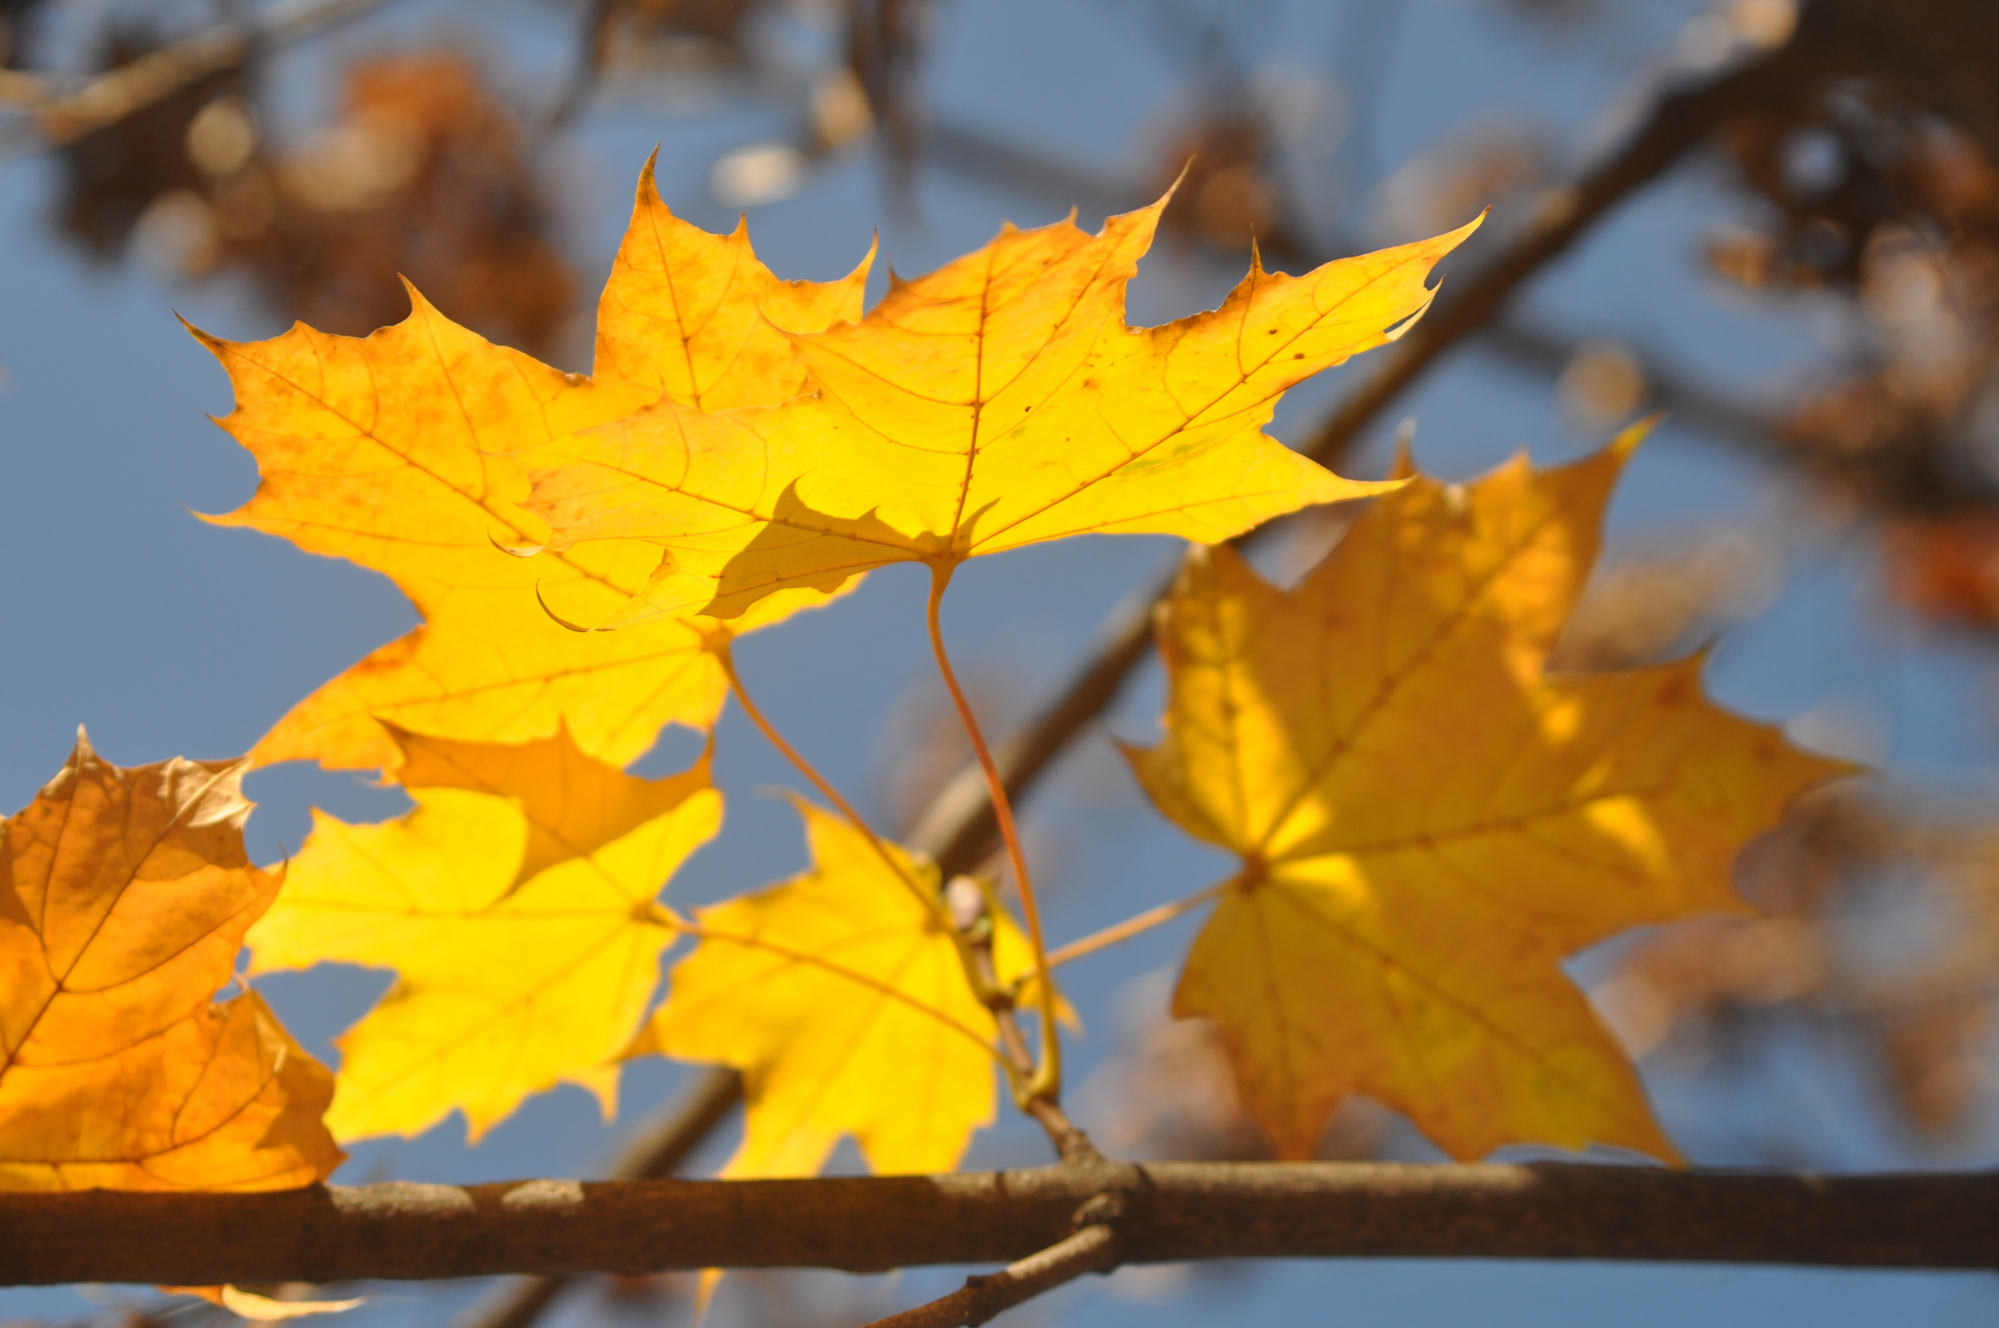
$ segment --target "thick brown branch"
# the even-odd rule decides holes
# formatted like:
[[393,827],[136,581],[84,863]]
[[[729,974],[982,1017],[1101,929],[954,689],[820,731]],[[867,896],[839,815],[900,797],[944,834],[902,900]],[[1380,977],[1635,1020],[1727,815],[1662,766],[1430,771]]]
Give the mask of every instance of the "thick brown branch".
[[92,1192],[0,1195],[0,1285],[102,1281],[192,1285],[602,1271],[632,1274],[710,1267],[806,1266],[865,1271],[915,1265],[1012,1262],[1066,1238],[1082,1205],[1103,1194],[1120,1196],[1119,1257],[1124,1262],[1264,1257],[1400,1257],[1588,1259],[1999,1269],[1999,1173],[1823,1177],[1577,1166],[1426,1166],[1355,1163],[1165,1163],[1139,1167],[1062,1166],[1002,1173],[761,1181],[522,1182],[465,1187],[403,1183],[247,1195]]
[[[659,1179],[672,1175],[742,1099],[742,1077],[732,1068],[715,1067],[702,1072],[630,1145],[614,1166],[612,1175],[619,1180]],[[520,1277],[499,1286],[474,1307],[459,1328],[527,1328],[567,1287],[572,1279],[565,1274]]]

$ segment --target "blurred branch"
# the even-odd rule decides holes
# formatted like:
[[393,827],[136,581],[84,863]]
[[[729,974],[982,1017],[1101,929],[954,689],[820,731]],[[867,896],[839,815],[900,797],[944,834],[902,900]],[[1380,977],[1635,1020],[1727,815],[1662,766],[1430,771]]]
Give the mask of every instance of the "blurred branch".
[[94,130],[108,126],[208,76],[244,63],[253,51],[285,45],[380,7],[387,0],[274,0],[249,17],[221,22],[95,77],[74,93],[14,103],[30,114],[42,137],[51,145],[65,145]]
[[1008,1172],[770,1180],[525,1181],[471,1186],[399,1183],[261,1193],[143,1193],[106,1191],[0,1194],[0,1284],[122,1282],[197,1285],[459,1277],[509,1272],[634,1274],[715,1267],[818,1267],[864,1271],[921,1265],[1008,1262],[1048,1248],[1095,1221],[1115,1228],[1118,1257],[1125,1263],[1271,1257],[1529,1258],[1977,1269],[1999,1268],[1999,1172],[1818,1176],[1594,1166],[1424,1165],[1372,1163],[1160,1163],[1141,1166],[1065,1165]]
[[[1753,459],[1779,463],[1796,460],[1797,452],[1777,441],[1778,420],[1747,402],[1721,394],[1641,354],[1637,358],[1644,371],[1647,404],[1666,413],[1668,420]],[[1582,342],[1547,331],[1515,317],[1501,317],[1480,333],[1477,347],[1510,366],[1546,377],[1558,377],[1582,348]]]
[[616,16],[617,0],[589,0],[585,7],[574,68],[562,92],[540,126],[540,132],[544,135],[569,123],[585,108],[596,91],[610,60],[613,22]]
[[[1174,572],[1169,570],[1158,582],[1126,596],[1099,629],[1095,649],[1061,692],[1038,716],[999,745],[995,755],[1010,794],[1017,799],[1024,795],[1077,735],[1114,702],[1131,672],[1151,649],[1153,611],[1170,587]],[[960,769],[938,792],[910,835],[911,845],[934,854],[944,875],[976,871],[996,848],[998,830],[983,776],[976,764]]]
[[926,164],[984,184],[996,184],[1058,209],[1076,208],[1087,214],[1111,214],[1150,202],[1139,182],[1124,180],[1091,164],[1063,161],[1037,149],[1020,147],[1016,141],[960,123],[940,120],[931,124],[919,142]]
[[49,100],[55,95],[47,78],[39,74],[22,70],[0,68],[0,108],[15,109],[29,108]]
[[1787,95],[1819,67],[1812,20],[1815,9],[1808,11],[1795,41],[1766,57],[1699,88],[1665,96],[1636,135],[1614,158],[1574,183],[1545,191],[1533,221],[1454,296],[1443,298],[1395,344],[1299,450],[1324,464],[1336,464],[1375,417],[1448,349],[1490,322],[1516,290],[1631,194],[1649,184],[1707,138],[1725,117]]
[[[1999,504],[1999,485],[1965,468],[1952,468],[1935,449],[1900,448],[1845,451],[1799,444],[1786,438],[1782,422],[1753,405],[1718,392],[1641,355],[1649,404],[1665,412],[1669,420],[1754,461],[1794,468],[1854,506],[1878,516],[1892,518],[1954,509],[1974,504]],[[1503,315],[1480,332],[1476,345],[1504,362],[1543,375],[1558,376],[1583,347],[1580,343]]]

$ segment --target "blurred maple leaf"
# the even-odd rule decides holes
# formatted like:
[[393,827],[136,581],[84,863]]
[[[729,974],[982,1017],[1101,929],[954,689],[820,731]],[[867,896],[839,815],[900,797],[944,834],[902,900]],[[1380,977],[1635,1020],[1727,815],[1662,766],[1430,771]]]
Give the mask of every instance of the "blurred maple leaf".
[[412,312],[404,322],[357,341],[299,326],[267,342],[231,343],[196,332],[229,370],[238,403],[222,424],[258,458],[263,483],[248,505],[216,521],[281,535],[309,552],[340,556],[387,574],[413,599],[426,624],[368,656],[302,701],[251,750],[256,763],[312,758],[331,768],[394,767],[399,752],[373,716],[446,737],[513,742],[547,736],[563,718],[580,749],[620,765],[645,752],[665,723],[712,724],[727,684],[705,649],[715,632],[746,632],[824,597],[809,591],[775,600],[732,625],[669,620],[630,634],[583,636],[563,630],[536,605],[536,588],[594,598],[606,613],[646,587],[658,550],[642,544],[607,544],[528,563],[493,547],[541,545],[547,528],[519,505],[528,483],[512,454],[671,395],[712,407],[781,400],[799,389],[803,373],[778,326],[815,328],[858,315],[867,262],[838,283],[779,282],[753,257],[745,231],[714,237],[673,217],[657,195],[649,165],[639,183],[633,219],[601,301],[597,378],[566,374],[460,328],[411,290]]
[[332,1076],[293,1041],[255,992],[218,1005],[211,998],[229,980],[244,933],[277,894],[280,878],[250,865],[240,831],[251,806],[239,793],[244,763],[176,760],[124,770],[102,761],[81,734],[65,768],[27,808],[0,826],[0,1189],[267,1190],[306,1186],[329,1175],[343,1157],[319,1120],[332,1094]]
[[711,785],[706,758],[686,772],[656,782],[631,777],[582,754],[564,730],[540,742],[517,745],[458,742],[396,731],[415,811],[386,825],[351,826],[320,812],[276,905],[250,935],[254,973],[301,968],[327,959],[393,968],[399,979],[375,1008],[340,1039],[343,1061],[328,1122],[338,1137],[420,1133],[456,1108],[464,1110],[473,1142],[527,1097],[565,1079],[597,1092],[609,1115],[619,1075],[614,1057],[630,1040],[658,983],[658,960],[678,934],[653,897],[685,858],[720,829],[723,799]]
[[[974,1130],[994,1119],[996,1020],[973,992],[937,901],[940,882],[933,862],[886,843],[895,873],[856,828],[800,800],[814,867],[786,882],[699,912],[700,947],[672,971],[669,997],[630,1050],[733,1065],[744,1073],[747,1114],[745,1140],[725,1171],[738,1177],[816,1173],[843,1134],[853,1135],[873,1170],[882,1173],[920,1173],[955,1168]],[[1033,969],[1026,941],[1008,918],[994,914],[994,968],[1002,985],[1025,978]]]
[[548,451],[528,506],[550,522],[555,548],[620,537],[656,541],[666,552],[647,590],[609,617],[560,586],[546,594],[564,618],[609,627],[693,610],[730,618],[778,589],[830,588],[875,566],[917,560],[945,570],[970,557],[1085,532],[1163,533],[1216,542],[1297,507],[1375,493],[1384,486],[1341,479],[1260,432],[1281,393],[1313,373],[1392,339],[1429,305],[1428,271],[1479,223],[1427,241],[1328,264],[1300,278],[1253,269],[1219,309],[1151,329],[1129,329],[1122,319],[1125,289],[1165,207],[1164,201],[1113,219],[1094,237],[1065,222],[1026,232],[1008,226],[989,245],[915,281],[901,282],[861,321],[792,337],[818,394],[773,407],[708,414],[673,400],[563,440]]
[[1740,843],[1773,823],[1792,794],[1849,767],[1792,750],[1774,730],[1721,713],[1700,697],[1700,658],[1613,674],[1547,677],[1543,668],[1596,556],[1601,512],[1635,436],[1576,465],[1537,473],[1522,459],[1464,488],[1421,478],[1379,500],[1294,591],[1272,588],[1226,548],[1195,554],[1159,621],[1171,689],[1162,744],[1128,753],[1154,803],[1191,834],[1244,856],[1192,950],[1175,996],[1176,1015],[1214,1017],[1227,1041],[1245,1102],[1286,1157],[1310,1157],[1336,1104],[1357,1089],[1399,1108],[1454,1157],[1476,1157],[1508,1142],[1609,1143],[1672,1158],[1630,1064],[1559,967],[1565,955],[1636,924],[1744,907],[1729,888],[1729,864]]

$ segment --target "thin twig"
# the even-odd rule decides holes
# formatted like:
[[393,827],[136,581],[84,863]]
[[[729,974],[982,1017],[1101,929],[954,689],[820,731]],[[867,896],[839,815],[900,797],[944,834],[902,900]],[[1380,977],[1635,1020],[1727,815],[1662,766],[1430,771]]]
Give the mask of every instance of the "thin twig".
[[[1063,1163],[1100,1166],[1107,1161],[1084,1132],[1073,1124],[1052,1096],[1031,1091],[1036,1064],[1017,1021],[1017,989],[999,979],[993,956],[994,923],[985,892],[974,879],[962,875],[953,877],[946,890],[947,905],[966,956],[972,988],[994,1017],[1017,1107],[1043,1126]],[[1051,1011],[1057,998],[1044,980],[1036,990],[1045,1015]]]
[[998,1274],[969,1276],[961,1289],[926,1305],[876,1320],[866,1328],[963,1328],[983,1324],[1001,1312],[1084,1274],[1108,1272],[1116,1265],[1116,1236],[1111,1226],[1093,1223],[1054,1245],[1007,1266]]

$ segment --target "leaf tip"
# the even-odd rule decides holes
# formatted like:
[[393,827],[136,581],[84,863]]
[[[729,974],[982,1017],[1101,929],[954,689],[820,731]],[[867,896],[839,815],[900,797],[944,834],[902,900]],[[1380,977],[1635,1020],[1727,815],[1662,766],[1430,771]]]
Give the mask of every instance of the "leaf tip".
[[1655,411],[1632,423],[1615,435],[1606,448],[1620,463],[1629,459],[1646,439],[1665,419],[1665,411]]
[[1419,473],[1413,455],[1413,445],[1417,424],[1415,416],[1408,416],[1398,423],[1395,434],[1393,458],[1385,479],[1393,481],[1414,479]]
[[399,272],[396,277],[404,289],[410,302],[410,317],[435,312],[434,306],[427,300],[409,277]]

